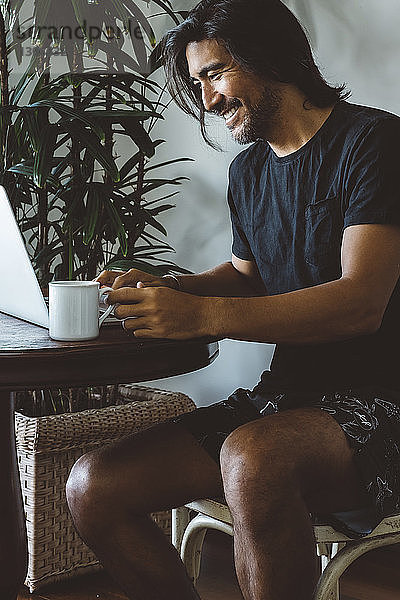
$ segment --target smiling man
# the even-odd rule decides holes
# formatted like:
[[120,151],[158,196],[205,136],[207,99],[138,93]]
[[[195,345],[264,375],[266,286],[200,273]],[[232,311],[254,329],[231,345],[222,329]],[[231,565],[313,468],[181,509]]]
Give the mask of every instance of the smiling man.
[[216,114],[224,118],[227,127],[236,141],[241,144],[247,144],[256,140],[262,131],[266,139],[270,138],[274,128],[279,128],[282,121],[282,96],[278,87],[271,80],[267,85],[263,78],[251,72],[244,71],[221,43],[214,39],[207,39],[187,44],[186,56],[189,72],[195,74],[190,77],[195,90],[201,89],[203,105],[207,112]]
[[400,198],[397,161],[400,119],[390,113],[349,103],[343,87],[329,86],[316,66],[306,36],[293,14],[278,0],[204,0],[164,40],[165,67],[170,88],[179,107],[199,121],[203,137],[211,144],[204,119],[209,112],[220,116],[238,144],[252,144],[237,155],[230,167],[228,197],[233,233],[232,260],[201,274],[159,278],[134,270],[123,274],[104,272],[98,280],[114,287],[109,299],[128,331],[140,338],[186,339],[204,335],[278,344],[270,370],[264,372],[254,390],[238,389],[227,399],[175,419],[81,458],[73,469],[67,487],[69,505],[79,532],[133,600],[194,600],[198,597],[174,549],[146,515],[158,509],[179,506],[195,498],[225,496],[233,517],[236,571],[245,600],[311,600],[318,575],[311,514],[321,515],[351,537],[369,533],[383,516],[400,510],[400,388],[395,348],[399,340],[400,288]]

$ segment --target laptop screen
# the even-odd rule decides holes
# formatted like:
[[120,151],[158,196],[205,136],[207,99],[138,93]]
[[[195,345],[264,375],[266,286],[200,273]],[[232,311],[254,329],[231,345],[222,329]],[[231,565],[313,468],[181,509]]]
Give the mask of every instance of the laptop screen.
[[1,283],[0,306],[0,311],[38,325],[48,328],[49,324],[48,310],[35,273],[33,268],[6,192],[4,188],[0,185],[0,279]]

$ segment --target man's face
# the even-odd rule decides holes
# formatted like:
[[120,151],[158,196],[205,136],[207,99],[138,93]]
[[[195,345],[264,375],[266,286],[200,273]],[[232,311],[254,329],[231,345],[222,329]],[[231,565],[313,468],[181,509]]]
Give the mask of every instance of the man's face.
[[186,56],[190,75],[194,84],[201,86],[203,105],[207,111],[222,116],[234,139],[241,144],[247,144],[261,138],[267,140],[272,130],[276,125],[281,105],[281,96],[277,86],[272,83],[268,83],[255,74],[244,71],[232,57],[223,45],[212,39],[189,43],[186,50]]

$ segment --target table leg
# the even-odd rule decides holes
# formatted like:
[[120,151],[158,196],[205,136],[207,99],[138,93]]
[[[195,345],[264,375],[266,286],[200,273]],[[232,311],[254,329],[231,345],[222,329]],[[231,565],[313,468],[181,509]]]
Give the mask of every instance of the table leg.
[[25,579],[27,568],[27,545],[25,520],[16,455],[16,450],[14,420],[14,396],[6,392],[0,392],[0,596],[1,600],[16,600],[19,590]]

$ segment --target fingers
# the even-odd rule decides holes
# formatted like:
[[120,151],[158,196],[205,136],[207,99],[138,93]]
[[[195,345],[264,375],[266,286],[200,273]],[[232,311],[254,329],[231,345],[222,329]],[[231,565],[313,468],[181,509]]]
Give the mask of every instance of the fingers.
[[152,330],[143,329],[141,330],[137,330],[133,331],[133,335],[138,338],[154,338],[157,337],[153,335],[151,331]]
[[165,286],[164,282],[158,279],[156,279],[152,281],[140,281],[138,282],[136,287],[140,288],[151,287],[160,287],[162,286],[167,287],[169,286]]
[[132,269],[124,273],[123,273],[116,278],[113,284],[113,289],[119,289],[125,287],[136,287],[139,282],[145,283],[145,286],[152,284],[155,281],[159,281],[159,279],[142,271],[136,269]]
[[171,294],[176,294],[177,292],[169,288],[155,285],[142,285],[139,287],[125,287],[112,290],[114,291],[109,292],[107,302],[110,304],[135,304],[143,302],[148,303],[155,309],[161,305],[159,304],[165,302],[166,297],[170,297]]
[[145,319],[139,318],[133,319],[135,318],[128,318],[123,321],[123,328],[127,331],[133,333],[139,337],[139,335],[149,337],[154,337],[154,334]]
[[116,290],[125,287],[136,287],[140,288],[149,287],[168,287],[175,289],[168,278],[157,277],[137,269],[131,269],[128,271],[115,271],[105,270],[94,280],[99,282],[101,287],[104,286],[111,287]]
[[146,296],[146,288],[123,287],[119,289],[115,289],[108,294],[107,303],[110,304],[134,304],[140,302],[144,300]]
[[106,270],[102,272],[101,271],[100,275],[94,280],[99,282],[101,287],[106,286],[111,288],[114,283],[115,279],[123,273],[123,271],[110,271]]
[[137,338],[145,338],[162,339],[162,336],[158,335],[156,331],[151,328],[146,322],[141,319],[127,319],[122,322],[123,329],[129,333],[133,335]]
[[128,304],[124,305],[120,304],[117,304],[114,310],[114,316],[119,319],[124,320],[130,317],[134,317],[136,321],[136,319],[146,314],[141,304]]
[[[107,303],[115,305],[114,314],[117,318],[123,321],[125,330],[134,332],[136,337],[168,338],[176,335],[176,296],[182,296],[179,293],[166,287],[142,287],[126,287],[114,290],[109,293]],[[182,335],[179,331],[177,335]]]
[[100,273],[100,275],[94,280],[99,282],[101,286],[109,286],[118,289],[122,287],[132,286],[135,287],[139,281],[145,282],[145,285],[154,285],[154,281],[159,281],[159,279],[142,271],[136,269],[132,269],[128,271],[116,271],[106,270]]

